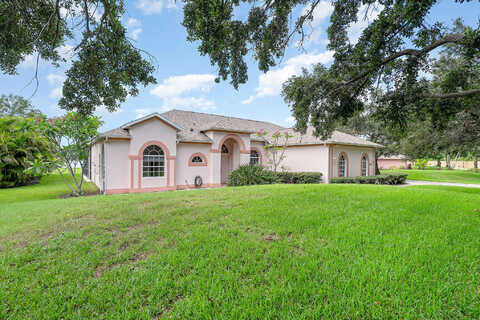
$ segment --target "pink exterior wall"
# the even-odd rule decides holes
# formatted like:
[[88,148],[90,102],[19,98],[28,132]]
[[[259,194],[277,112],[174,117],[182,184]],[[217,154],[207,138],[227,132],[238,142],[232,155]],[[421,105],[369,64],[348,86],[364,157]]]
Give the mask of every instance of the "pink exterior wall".
[[333,155],[332,158],[333,165],[332,167],[333,177],[338,177],[338,160],[342,152],[347,155],[348,162],[347,171],[347,176],[353,177],[361,175],[361,158],[364,153],[368,156],[368,170],[367,175],[375,175],[374,165],[375,149],[373,148],[356,146],[352,146],[334,145],[332,148]]
[[128,157],[130,144],[130,140],[110,140],[105,141],[107,159],[106,157],[107,168],[106,173],[106,180],[107,184],[106,185],[107,190],[114,189],[121,189],[128,188],[130,180],[130,161]]
[[377,163],[380,170],[381,169],[389,169],[393,167],[393,168],[397,169],[401,167],[405,168],[406,166],[406,160],[396,159],[378,159]]
[[100,158],[102,145],[103,145],[103,141],[98,141],[100,142],[94,143],[91,147],[90,155],[91,163],[91,179],[94,184],[102,191],[104,191],[103,188],[103,180],[100,178],[102,177],[101,170],[103,170],[103,165]]
[[[211,146],[210,144],[188,143],[180,143],[177,147],[177,174],[176,179],[177,187],[184,188],[190,188],[194,187],[194,180],[196,176],[200,176],[203,181],[203,185],[211,185],[211,175],[210,168],[212,164],[209,158]],[[192,165],[190,162],[192,155],[199,153],[206,157],[206,165]]]
[[292,146],[287,148],[285,155],[286,157],[281,164],[286,171],[301,172],[322,172],[323,182],[328,181],[328,145],[313,145],[311,146],[303,145],[301,146]]

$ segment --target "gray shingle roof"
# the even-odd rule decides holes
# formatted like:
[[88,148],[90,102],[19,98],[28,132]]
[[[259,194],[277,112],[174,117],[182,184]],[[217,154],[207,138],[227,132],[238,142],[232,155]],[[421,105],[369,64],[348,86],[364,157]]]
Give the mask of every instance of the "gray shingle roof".
[[[159,115],[178,127],[184,129],[177,132],[178,141],[187,142],[203,142],[210,143],[211,139],[203,132],[210,130],[221,130],[237,132],[251,133],[252,140],[259,141],[270,140],[273,133],[278,131],[283,132],[287,131],[294,136],[289,141],[288,145],[328,144],[337,144],[379,147],[380,145],[366,140],[360,137],[355,136],[338,131],[334,131],[331,137],[325,141],[318,138],[313,135],[313,128],[309,127],[305,135],[296,132],[291,128],[287,128],[268,122],[231,117],[212,114],[203,113],[179,110],[171,110]],[[130,137],[128,130],[121,129],[127,125],[106,132],[99,135],[99,137]],[[264,129],[269,134],[264,137],[257,137],[254,133]]]
[[212,142],[202,131],[213,130],[223,130],[228,131],[243,132],[247,133],[256,132],[262,129],[269,131],[279,130],[284,128],[275,124],[267,122],[239,118],[203,113],[177,110],[172,110],[164,113],[161,115],[182,127],[185,130],[179,132],[179,141]]
[[321,144],[337,144],[359,146],[381,147],[381,145],[367,140],[363,138],[335,130],[332,134],[327,140],[323,140],[318,137],[314,136],[314,128],[310,126],[307,129],[306,134],[302,135],[301,133],[295,131],[291,128],[287,129],[289,134],[294,136],[288,140],[288,145],[298,145]]

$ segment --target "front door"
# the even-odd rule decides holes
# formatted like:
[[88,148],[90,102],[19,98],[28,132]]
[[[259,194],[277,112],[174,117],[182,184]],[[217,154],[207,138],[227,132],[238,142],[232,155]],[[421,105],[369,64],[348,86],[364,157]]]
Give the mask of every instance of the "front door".
[[229,175],[231,174],[232,170],[232,157],[231,150],[224,144],[222,145],[221,156],[221,183],[225,185],[228,181]]

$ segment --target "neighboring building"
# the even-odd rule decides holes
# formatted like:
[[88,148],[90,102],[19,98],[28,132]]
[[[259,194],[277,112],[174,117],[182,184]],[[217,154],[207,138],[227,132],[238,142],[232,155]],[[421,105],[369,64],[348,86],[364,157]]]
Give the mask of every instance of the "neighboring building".
[[328,183],[330,177],[347,176],[375,175],[375,148],[380,145],[335,130],[330,139],[323,141],[313,136],[313,128],[308,128],[305,136],[272,123],[202,113],[173,110],[161,114],[154,113],[99,135],[91,144],[90,157],[90,178],[106,194],[171,190],[201,187],[219,187],[226,183],[231,172],[241,164],[253,163],[266,164],[265,142],[269,140],[268,135],[259,139],[254,133],[264,129],[270,134],[279,131],[283,132],[287,131],[295,136],[289,141],[282,167],[289,171],[313,171],[322,172],[324,181]]
[[394,169],[407,168],[408,164],[408,160],[406,156],[401,154],[397,155],[385,156],[379,156],[377,160],[377,165],[380,170],[385,169]]

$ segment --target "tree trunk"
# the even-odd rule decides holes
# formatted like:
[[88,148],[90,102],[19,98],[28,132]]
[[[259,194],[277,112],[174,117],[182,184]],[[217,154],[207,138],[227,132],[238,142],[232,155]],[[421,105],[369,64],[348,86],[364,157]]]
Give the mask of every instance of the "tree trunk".
[[380,175],[380,171],[378,165],[378,158],[376,155],[375,160],[375,165],[374,163],[375,167],[375,175]]
[[449,169],[451,169],[450,156],[450,155],[448,152],[446,155],[446,167]]
[[474,153],[474,168],[477,169],[478,169],[478,146],[475,146]]
[[441,168],[441,159],[437,159],[437,167],[440,168]]

